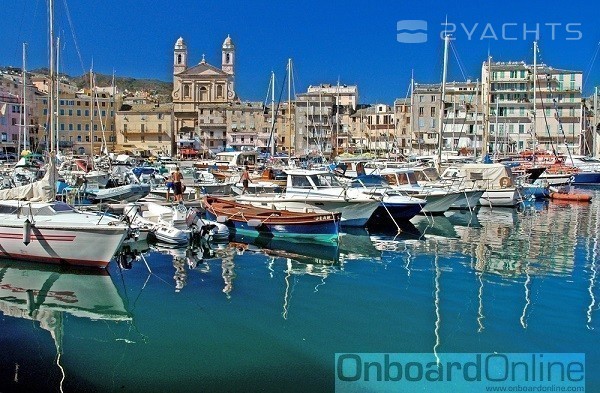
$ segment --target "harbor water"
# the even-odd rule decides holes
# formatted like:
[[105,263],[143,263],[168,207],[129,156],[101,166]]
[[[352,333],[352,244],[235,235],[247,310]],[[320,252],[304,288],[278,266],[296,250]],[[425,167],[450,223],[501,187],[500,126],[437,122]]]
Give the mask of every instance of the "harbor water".
[[[192,256],[186,249],[150,248],[126,270],[113,260],[107,273],[67,270],[13,261],[0,261],[0,391],[73,392],[80,391],[117,392],[228,392],[239,391],[314,392],[336,390],[336,353],[570,353],[585,354],[585,392],[600,392],[600,376],[593,371],[600,369],[600,318],[597,277],[599,263],[600,189],[588,189],[594,196],[591,203],[532,202],[515,209],[481,207],[474,212],[452,211],[437,217],[418,216],[400,228],[377,228],[343,233],[338,244],[294,243],[267,239],[235,238],[228,244],[214,244]],[[426,391],[458,391],[432,384]]]

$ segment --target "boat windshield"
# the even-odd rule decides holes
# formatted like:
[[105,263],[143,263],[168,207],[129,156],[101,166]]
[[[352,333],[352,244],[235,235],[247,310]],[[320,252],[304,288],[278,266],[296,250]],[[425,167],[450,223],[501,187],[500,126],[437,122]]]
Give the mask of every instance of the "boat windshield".
[[383,187],[388,187],[389,183],[383,177],[374,175],[369,175],[365,176],[361,176],[354,179],[351,183],[351,187]]
[[426,168],[420,171],[415,171],[416,176],[419,181],[436,181],[440,180],[440,177],[438,171],[434,168]]
[[342,183],[332,174],[328,173],[324,173],[322,174],[315,174],[309,176],[313,183],[317,187],[343,187]]

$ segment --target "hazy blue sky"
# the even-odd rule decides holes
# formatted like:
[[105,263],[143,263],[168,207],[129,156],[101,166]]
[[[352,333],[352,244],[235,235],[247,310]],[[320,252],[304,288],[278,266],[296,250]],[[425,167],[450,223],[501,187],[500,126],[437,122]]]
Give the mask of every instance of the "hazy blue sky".
[[[236,84],[238,95],[245,100],[263,100],[266,95],[271,69],[282,81],[288,57],[294,61],[296,92],[305,91],[309,84],[329,83],[358,84],[361,103],[392,102],[407,95],[412,69],[417,82],[428,83],[441,81],[443,43],[439,37],[446,17],[455,38],[450,55],[448,80],[478,79],[489,50],[494,60],[532,62],[534,31],[539,30],[540,48],[539,60],[555,67],[584,71],[585,91],[590,93],[595,85],[600,85],[600,60],[595,59],[600,39],[600,26],[596,20],[600,7],[593,2],[577,3],[565,2],[559,7],[557,2],[523,1],[375,1],[232,1],[172,0],[168,1],[124,0],[55,0],[57,33],[62,36],[61,69],[72,75],[81,75],[93,65],[96,72],[141,78],[156,78],[170,82],[172,75],[173,45],[181,35],[188,45],[190,64],[198,63],[204,53],[209,63],[220,67],[220,47],[227,34],[231,35],[237,50]],[[28,42],[28,69],[47,66],[48,51],[47,0],[2,0],[5,21],[0,24],[0,64],[20,67],[22,42]],[[426,30],[420,30],[427,41],[423,43],[398,43],[398,20],[418,20],[427,22]],[[408,29],[424,26],[409,22]],[[70,9],[70,24],[65,5]]]

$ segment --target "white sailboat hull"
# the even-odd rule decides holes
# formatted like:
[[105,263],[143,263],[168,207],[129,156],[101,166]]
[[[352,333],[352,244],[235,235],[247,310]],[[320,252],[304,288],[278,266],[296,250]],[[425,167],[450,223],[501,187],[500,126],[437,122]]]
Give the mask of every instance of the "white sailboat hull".
[[31,227],[31,237],[29,245],[24,244],[24,222],[26,217],[11,220],[3,215],[0,216],[3,222],[0,232],[0,257],[56,264],[61,264],[102,268],[107,266],[127,235],[127,228],[123,226],[93,225],[82,225],[72,224],[70,228],[64,228],[59,225],[48,223],[37,223]]

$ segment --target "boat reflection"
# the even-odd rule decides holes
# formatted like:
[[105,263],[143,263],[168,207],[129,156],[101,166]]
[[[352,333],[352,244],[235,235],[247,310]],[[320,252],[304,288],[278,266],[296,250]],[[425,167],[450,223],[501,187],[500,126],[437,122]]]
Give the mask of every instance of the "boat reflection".
[[[450,210],[444,214],[452,224],[456,227],[479,228],[481,227],[478,217],[478,209],[472,211],[466,210]],[[458,232],[460,237],[460,228],[455,228]]]
[[340,261],[345,261],[365,258],[369,258],[375,260],[381,260],[381,251],[376,248],[373,243],[367,230],[363,228],[349,228],[344,228],[344,232],[340,233],[339,239]]
[[410,220],[414,225],[418,231],[422,233],[425,238],[436,238],[441,240],[448,239],[455,239],[459,237],[451,221],[447,217],[443,215],[431,216],[419,215]]
[[[61,392],[66,372],[61,362],[63,351],[64,323],[67,315],[95,321],[132,321],[132,317],[126,308],[124,302],[107,271],[103,270],[75,269],[51,265],[26,264],[2,259],[0,263],[0,312],[7,317],[24,319],[39,322],[39,327],[49,332],[54,342],[57,354],[56,363],[63,375],[59,385]],[[15,374],[15,384],[18,380],[18,365]]]
[[330,264],[339,262],[339,244],[336,242],[313,242],[309,241],[295,242],[287,240],[261,236],[255,237],[250,237],[237,234],[233,237],[232,242],[258,247],[264,253],[268,255],[288,258],[307,263]]

